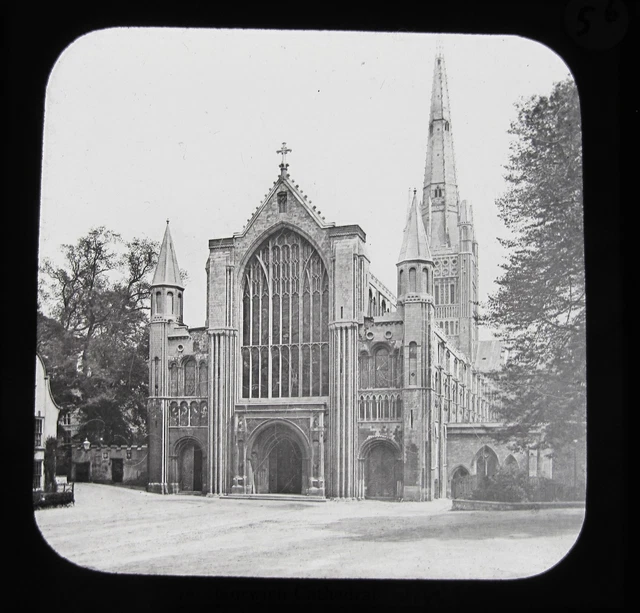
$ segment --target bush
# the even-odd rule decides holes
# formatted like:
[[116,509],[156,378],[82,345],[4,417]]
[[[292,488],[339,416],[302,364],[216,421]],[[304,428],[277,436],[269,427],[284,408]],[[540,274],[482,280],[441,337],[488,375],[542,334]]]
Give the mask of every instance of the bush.
[[542,477],[530,477],[523,471],[518,470],[516,466],[501,466],[493,476],[479,478],[476,488],[469,497],[473,500],[478,500],[504,502],[541,502],[572,501],[584,499],[584,493],[573,487],[568,486],[556,481]]
[[528,476],[524,472],[517,469],[517,467],[505,466],[501,466],[493,476],[480,478],[478,484],[471,495],[471,499],[478,500],[505,502],[524,502],[529,501],[529,489]]
[[34,509],[38,509],[59,506],[66,506],[74,503],[74,491],[54,492],[43,492],[39,491],[37,492],[33,492],[33,501]]

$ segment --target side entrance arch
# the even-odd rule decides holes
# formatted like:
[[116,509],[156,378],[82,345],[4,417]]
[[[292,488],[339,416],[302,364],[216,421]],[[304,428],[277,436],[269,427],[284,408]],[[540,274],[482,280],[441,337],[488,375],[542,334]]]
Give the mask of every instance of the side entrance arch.
[[177,467],[177,476],[178,490],[184,492],[202,492],[204,480],[203,477],[203,455],[202,448],[199,442],[192,438],[181,439],[176,445]]
[[266,423],[258,429],[247,445],[247,476],[249,493],[292,494],[306,494],[309,486],[309,447],[305,436],[293,425],[284,420],[273,420]]
[[451,485],[451,497],[454,499],[468,499],[474,488],[475,482],[475,478],[471,476],[468,470],[462,466],[458,466],[452,474]]
[[361,487],[360,496],[369,499],[383,499],[392,500],[398,498],[402,469],[401,471],[400,449],[388,439],[377,439],[364,444],[360,455]]

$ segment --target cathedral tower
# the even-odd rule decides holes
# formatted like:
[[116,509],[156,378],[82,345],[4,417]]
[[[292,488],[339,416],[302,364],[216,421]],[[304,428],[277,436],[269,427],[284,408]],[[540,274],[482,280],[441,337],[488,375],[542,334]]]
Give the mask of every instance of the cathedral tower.
[[184,289],[167,219],[167,225],[158,258],[158,262],[151,286],[151,312],[149,352],[150,371],[149,392],[150,397],[148,426],[149,434],[149,482],[152,490],[167,493],[169,478],[166,448],[168,441],[166,397],[170,395],[168,366],[170,354],[169,345],[169,335],[174,328],[182,325],[183,313],[183,295]]
[[397,309],[404,322],[403,347],[403,424],[405,456],[402,497],[406,500],[426,500],[431,498],[436,477],[431,475],[431,465],[430,456],[437,447],[431,440],[430,433],[433,429],[429,406],[430,392],[431,348],[432,324],[434,320],[433,291],[433,262],[423,221],[419,209],[415,190],[404,233],[403,241],[397,264],[398,290]]
[[459,201],[452,130],[452,123],[444,57],[441,52],[435,57],[423,193],[423,207],[422,214],[434,260],[434,295],[436,320],[450,340],[472,360],[476,357],[477,323],[476,324],[478,283],[477,252],[470,204]]

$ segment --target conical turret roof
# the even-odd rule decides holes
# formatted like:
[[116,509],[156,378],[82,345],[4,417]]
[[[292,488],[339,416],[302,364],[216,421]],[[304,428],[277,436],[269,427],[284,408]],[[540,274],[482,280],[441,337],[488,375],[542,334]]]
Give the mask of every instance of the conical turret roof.
[[163,240],[159,254],[156,270],[153,279],[152,286],[168,285],[184,289],[181,277],[176,255],[169,228],[169,223],[167,219],[167,224]]
[[424,261],[433,262],[422,217],[420,213],[416,194],[414,190],[413,200],[410,209],[404,233],[402,246],[398,260],[398,263],[409,261]]

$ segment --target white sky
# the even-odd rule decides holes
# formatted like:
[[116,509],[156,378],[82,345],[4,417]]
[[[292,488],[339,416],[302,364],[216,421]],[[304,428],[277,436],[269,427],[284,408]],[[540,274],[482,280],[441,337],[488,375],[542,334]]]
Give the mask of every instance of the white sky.
[[561,58],[541,44],[518,37],[245,30],[123,29],[95,31],[75,40],[61,55],[51,73],[47,90],[44,133],[40,255],[61,263],[60,244],[74,243],[91,228],[104,225],[129,239],[144,236],[161,241],[168,217],[180,267],[190,274],[185,293],[185,322],[192,327],[204,325],[208,240],[239,232],[279,175],[277,150],[284,140],[292,150],[287,159],[291,177],[330,222],[361,225],[366,234],[372,273],[393,290],[410,190],[422,191],[434,56],[438,38],[445,54],[460,198],[472,201],[480,253],[480,300],[487,300],[503,255],[495,237],[505,235],[494,202],[504,190],[503,167],[508,158],[509,124],[515,117],[514,103],[522,97],[550,93],[553,83],[571,74]]

